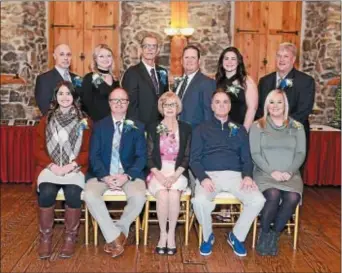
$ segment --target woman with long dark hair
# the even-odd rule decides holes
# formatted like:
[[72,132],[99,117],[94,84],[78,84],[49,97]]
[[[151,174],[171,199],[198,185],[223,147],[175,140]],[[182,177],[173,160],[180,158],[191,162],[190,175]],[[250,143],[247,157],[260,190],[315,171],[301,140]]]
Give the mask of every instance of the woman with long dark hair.
[[258,105],[258,93],[256,85],[252,78],[247,74],[242,55],[236,47],[229,47],[224,49],[219,58],[217,72],[215,76],[217,87],[222,89],[228,93],[231,99],[231,110],[229,115],[232,120],[244,126],[248,131],[253,122]]
[[67,258],[73,256],[81,213],[81,193],[85,185],[85,174],[88,168],[88,153],[91,130],[91,122],[85,113],[81,111],[78,101],[78,96],[72,84],[67,81],[63,81],[55,88],[50,108],[46,115],[41,120],[36,129],[35,135],[36,145],[34,152],[36,163],[37,189],[38,193],[39,215],[40,242],[38,252],[41,259],[47,258],[51,256],[52,248],[52,237],[53,229],[55,200],[58,192],[62,187],[65,197],[65,235],[64,244],[59,255],[63,258]]

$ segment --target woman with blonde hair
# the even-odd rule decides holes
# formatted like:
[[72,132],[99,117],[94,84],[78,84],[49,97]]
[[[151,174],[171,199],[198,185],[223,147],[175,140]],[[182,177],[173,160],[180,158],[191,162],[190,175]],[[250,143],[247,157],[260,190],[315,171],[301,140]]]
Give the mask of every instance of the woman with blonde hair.
[[109,46],[105,44],[100,44],[94,48],[93,57],[91,68],[92,72],[86,74],[83,80],[81,89],[81,93],[83,108],[86,113],[95,121],[102,119],[110,114],[110,108],[108,102],[108,97],[110,92],[121,85],[116,79],[113,73],[114,64],[113,53]]
[[277,255],[278,251],[278,242],[280,234],[287,222],[291,217],[296,207],[301,200],[303,189],[303,183],[299,169],[304,161],[306,153],[306,139],[303,125],[288,116],[289,108],[287,97],[285,92],[281,90],[274,90],[270,92],[266,98],[264,109],[264,116],[253,124],[250,130],[250,139],[251,155],[255,165],[253,177],[266,200],[263,210],[261,212],[261,230],[258,238],[256,250],[261,255]]
[[[148,183],[147,187],[151,194],[157,198],[157,213],[160,229],[160,237],[155,252],[161,255],[174,255],[176,251],[175,231],[180,209],[180,200],[181,192],[187,188],[188,182],[188,171],[190,148],[191,132],[192,130],[190,125],[177,119],[177,115],[182,111],[182,105],[180,99],[175,93],[168,91],[161,96],[158,101],[158,109],[160,113],[164,118],[161,122],[154,123],[149,126],[147,131],[148,153],[148,167],[150,174],[147,179]],[[166,230],[167,222],[169,222],[169,226],[168,231]]]

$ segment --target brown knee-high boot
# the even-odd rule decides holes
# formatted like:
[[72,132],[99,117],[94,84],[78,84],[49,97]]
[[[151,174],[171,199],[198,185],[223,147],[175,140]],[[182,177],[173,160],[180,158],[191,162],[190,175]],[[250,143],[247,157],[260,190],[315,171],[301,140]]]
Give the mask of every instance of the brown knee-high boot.
[[54,206],[51,207],[47,208],[45,208],[39,207],[39,220],[40,238],[40,242],[38,250],[39,257],[42,259],[51,257],[52,247],[52,236],[53,232],[54,214]]
[[80,208],[75,209],[67,207],[66,205],[65,216],[65,233],[64,244],[61,251],[60,256],[60,257],[64,258],[68,258],[72,256],[74,254],[75,246],[78,230],[78,228],[80,224],[81,210]]

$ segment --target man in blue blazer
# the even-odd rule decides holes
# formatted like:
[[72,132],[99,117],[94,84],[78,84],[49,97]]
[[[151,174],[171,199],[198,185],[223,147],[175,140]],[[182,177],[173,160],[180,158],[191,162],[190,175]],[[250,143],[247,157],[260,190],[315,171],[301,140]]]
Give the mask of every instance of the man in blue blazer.
[[[117,257],[123,253],[125,244],[128,234],[130,225],[141,212],[145,202],[145,178],[144,169],[147,163],[147,156],[146,143],[143,124],[137,121],[125,119],[129,102],[128,95],[124,89],[120,88],[116,88],[109,94],[109,102],[111,110],[111,115],[95,123],[90,144],[90,165],[89,174],[91,178],[86,183],[84,198],[86,202],[90,212],[99,225],[106,241],[104,251],[108,253],[113,257]],[[103,200],[102,195],[108,190],[123,190],[127,197],[127,204],[119,221],[114,224]]]
[[176,86],[175,91],[182,101],[183,109],[180,115],[179,119],[188,123],[194,128],[204,121],[212,119],[213,115],[211,108],[211,97],[216,88],[215,81],[201,73],[199,69],[200,65],[200,51],[196,46],[190,45],[183,49],[182,64],[184,70],[184,74],[180,83]]

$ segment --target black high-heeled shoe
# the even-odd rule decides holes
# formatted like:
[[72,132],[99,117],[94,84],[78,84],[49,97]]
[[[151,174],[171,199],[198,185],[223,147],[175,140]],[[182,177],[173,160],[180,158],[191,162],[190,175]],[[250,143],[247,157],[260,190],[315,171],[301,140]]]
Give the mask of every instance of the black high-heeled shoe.
[[176,247],[174,248],[167,248],[167,255],[173,256],[174,255],[177,253],[177,248]]
[[166,255],[167,253],[167,247],[158,247],[158,245],[155,249],[155,252],[160,255]]

